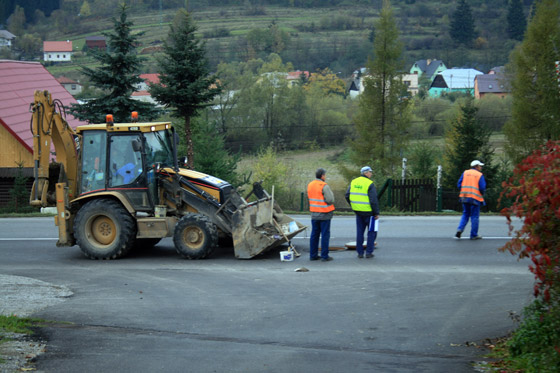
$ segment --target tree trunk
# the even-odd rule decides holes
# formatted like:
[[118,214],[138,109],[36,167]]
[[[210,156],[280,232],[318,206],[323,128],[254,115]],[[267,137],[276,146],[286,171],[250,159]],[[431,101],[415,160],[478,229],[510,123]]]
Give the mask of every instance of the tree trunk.
[[187,150],[187,165],[189,169],[194,169],[194,158],[193,143],[192,139],[191,120],[190,116],[186,116],[185,119],[185,134]]

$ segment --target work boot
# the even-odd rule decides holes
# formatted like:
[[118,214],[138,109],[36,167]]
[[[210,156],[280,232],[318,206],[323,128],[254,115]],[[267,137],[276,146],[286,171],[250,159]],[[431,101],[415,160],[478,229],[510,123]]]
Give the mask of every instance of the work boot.
[[455,235],[456,238],[460,239],[461,237],[462,231],[457,231]]
[[477,240],[482,239],[482,236],[477,235],[477,236],[470,237],[471,240]]
[[333,258],[329,256],[330,257],[325,258],[321,258],[321,261],[325,262],[328,261],[332,261],[333,259]]
[[366,258],[373,258],[374,256],[374,254],[367,253],[366,256]]

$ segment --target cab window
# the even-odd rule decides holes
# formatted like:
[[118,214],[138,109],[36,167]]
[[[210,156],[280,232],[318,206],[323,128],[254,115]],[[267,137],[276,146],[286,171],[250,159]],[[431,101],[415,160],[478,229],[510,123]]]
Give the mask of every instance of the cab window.
[[85,131],[83,135],[82,148],[82,162],[81,193],[89,192],[94,190],[105,189],[106,163],[106,133],[103,131]]
[[142,163],[140,151],[135,151],[133,145],[134,140],[139,142],[138,135],[113,135],[110,139],[110,168],[111,176],[109,186],[112,187],[127,185],[135,182],[142,173]]

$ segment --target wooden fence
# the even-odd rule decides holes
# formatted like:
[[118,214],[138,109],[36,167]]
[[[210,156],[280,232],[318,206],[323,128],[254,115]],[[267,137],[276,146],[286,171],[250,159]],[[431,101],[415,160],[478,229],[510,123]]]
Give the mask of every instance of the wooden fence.
[[390,207],[395,207],[401,211],[419,212],[426,211],[435,211],[437,207],[437,189],[432,179],[415,179],[397,180],[389,179],[382,188],[380,192],[379,199],[386,192],[388,193],[386,203]]

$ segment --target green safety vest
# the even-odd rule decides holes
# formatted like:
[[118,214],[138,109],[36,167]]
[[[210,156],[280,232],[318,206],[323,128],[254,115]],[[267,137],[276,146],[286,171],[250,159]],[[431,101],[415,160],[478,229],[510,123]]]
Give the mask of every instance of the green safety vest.
[[350,199],[351,206],[353,211],[371,212],[372,210],[368,195],[369,186],[374,182],[369,179],[365,177],[361,176],[351,182],[349,199]]

